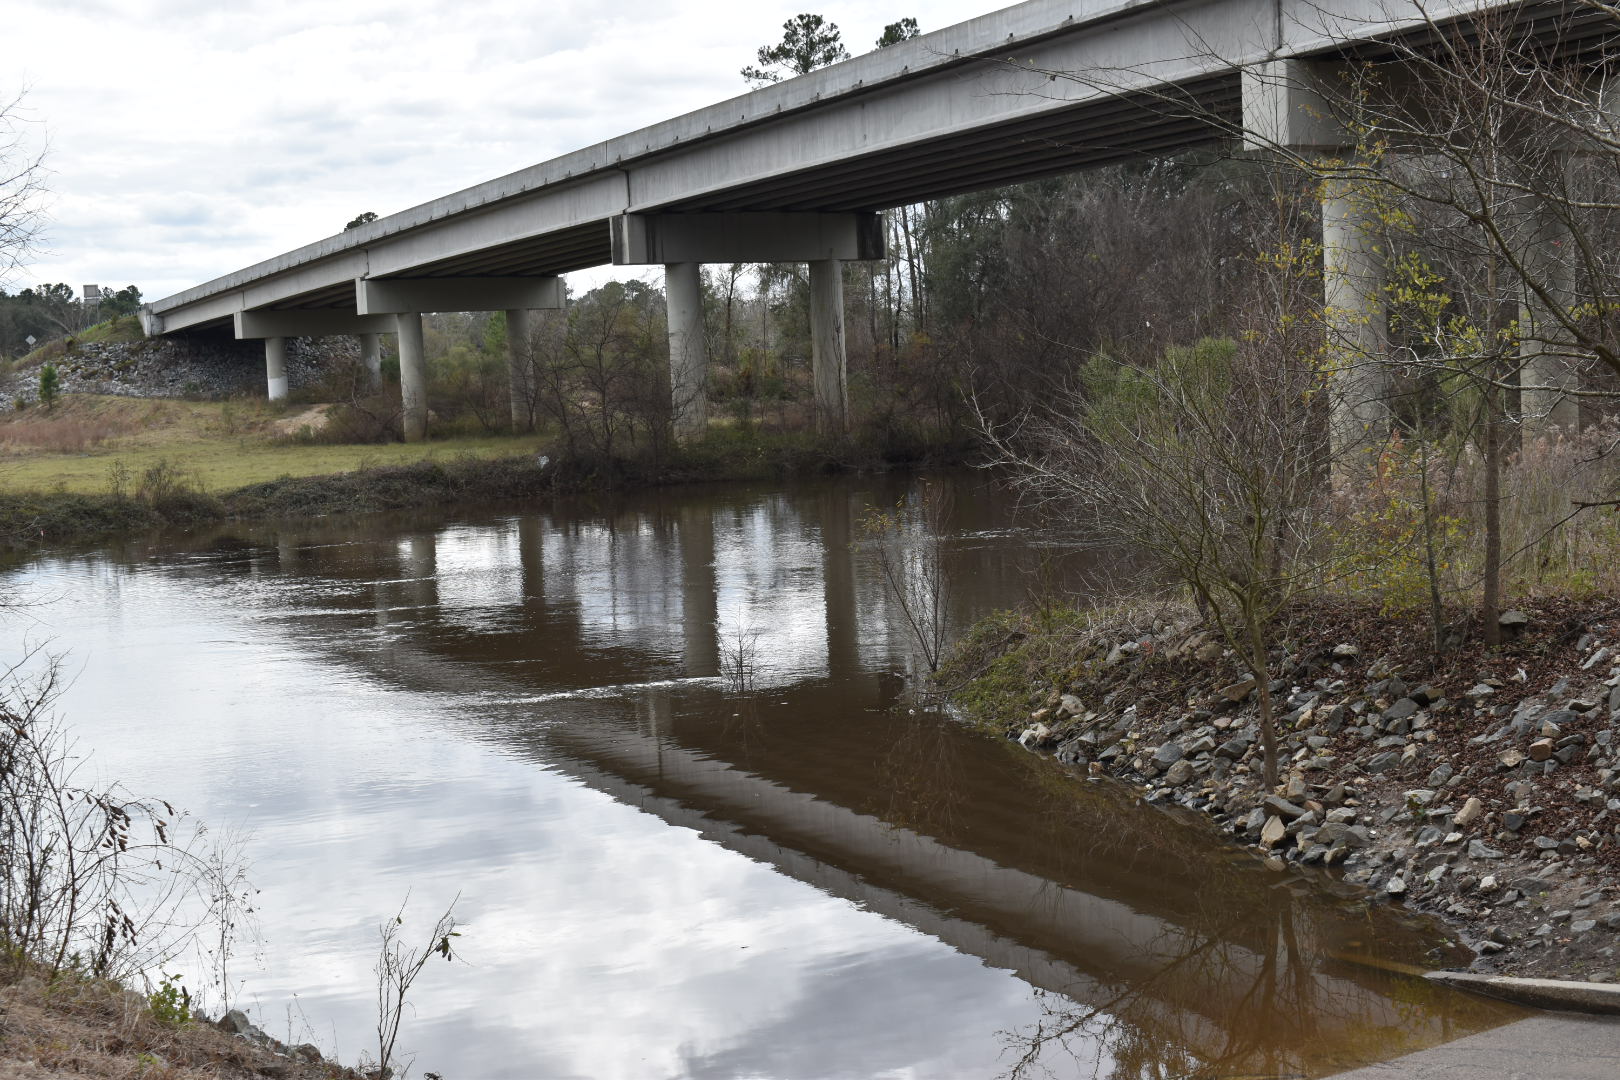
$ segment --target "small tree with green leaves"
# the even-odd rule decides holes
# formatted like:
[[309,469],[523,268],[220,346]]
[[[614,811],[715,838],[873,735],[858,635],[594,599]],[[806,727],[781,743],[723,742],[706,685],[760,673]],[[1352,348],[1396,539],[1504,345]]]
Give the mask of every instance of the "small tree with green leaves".
[[60,375],[54,364],[47,363],[39,371],[39,401],[48,409],[53,408],[60,394]]

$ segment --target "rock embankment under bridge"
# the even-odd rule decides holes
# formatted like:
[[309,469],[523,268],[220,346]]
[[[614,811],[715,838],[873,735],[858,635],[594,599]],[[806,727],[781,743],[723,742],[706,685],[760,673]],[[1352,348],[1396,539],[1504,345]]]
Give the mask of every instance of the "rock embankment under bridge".
[[[93,393],[132,397],[168,397],[207,400],[263,394],[267,391],[263,342],[208,336],[148,339],[134,342],[74,343],[41,363],[22,368],[0,382],[0,408],[9,409],[38,400],[39,370],[45,361],[56,365],[60,390],[65,393]],[[358,363],[358,342],[346,336],[287,340],[286,371],[292,391],[318,383],[329,370],[341,363]]]

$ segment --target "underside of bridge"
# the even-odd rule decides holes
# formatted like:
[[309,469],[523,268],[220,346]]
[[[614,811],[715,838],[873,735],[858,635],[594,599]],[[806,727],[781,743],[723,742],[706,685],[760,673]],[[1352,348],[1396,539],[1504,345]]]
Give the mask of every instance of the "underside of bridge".
[[[793,240],[857,227],[858,217],[915,202],[1204,147],[1234,153],[1248,136],[1256,110],[1282,122],[1274,141],[1345,149],[1353,140],[1304,117],[1284,78],[1254,77],[1282,63],[1330,68],[1347,60],[1376,64],[1450,50],[1462,55],[1485,34],[1506,32],[1545,47],[1549,56],[1598,68],[1615,45],[1613,15],[1596,5],[1563,2],[1419,8],[1397,17],[1372,0],[1360,15],[1279,0],[1205,0],[1201,3],[1119,5],[1076,14],[1055,0],[1029,2],[782,83],[373,222],[149,305],[144,315],[150,333],[207,332],[230,326],[237,337],[265,337],[269,363],[281,334],[400,332],[408,432],[426,430],[425,389],[409,384],[423,364],[411,354],[423,311],[524,310],[531,306],[520,279],[543,279],[608,263],[663,262],[675,290],[685,289],[703,262],[801,261],[812,264],[818,407],[824,427],[844,424],[842,311],[837,262],[883,254],[865,247]],[[664,245],[659,258],[629,256],[614,244],[614,222],[635,219],[656,232],[658,221],[689,214],[759,237],[757,245],[699,243]],[[671,303],[670,348],[682,432],[703,427],[701,306]],[[410,302],[364,302],[365,282],[413,281]],[[326,313],[307,323],[244,320],[243,312]],[[1328,278],[1362,272],[1366,267],[1335,264],[1330,244]],[[486,288],[486,299],[467,299],[468,286]],[[772,216],[797,215],[781,229]]]

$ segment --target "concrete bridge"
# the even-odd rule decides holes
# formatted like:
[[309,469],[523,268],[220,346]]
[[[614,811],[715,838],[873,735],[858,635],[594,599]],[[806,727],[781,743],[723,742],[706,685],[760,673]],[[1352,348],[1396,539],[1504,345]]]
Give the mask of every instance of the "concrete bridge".
[[[677,430],[689,434],[706,424],[700,269],[704,262],[800,261],[809,263],[814,381],[819,422],[831,431],[847,423],[841,262],[883,258],[881,211],[918,201],[1219,142],[1244,129],[1273,144],[1341,154],[1354,141],[1325,122],[1307,90],[1315,67],[1340,61],[1352,47],[1376,57],[1378,42],[1420,40],[1438,25],[1494,10],[1563,36],[1579,33],[1581,9],[1562,3],[1511,3],[1495,0],[1221,0],[1031,0],[714,105],[440,198],[255,264],[147,305],[142,319],[150,335],[228,328],[238,337],[264,339],[269,397],[286,396],[285,337],[360,334],[363,354],[375,371],[380,333],[397,333],[405,437],[425,436],[428,412],[420,314],[427,311],[506,311],[516,380],[532,313],[561,307],[559,274],[603,264],[664,264]],[[1376,272],[1351,199],[1329,195],[1323,204],[1324,272],[1331,303],[1352,307],[1371,303],[1367,279]],[[1372,334],[1376,319],[1349,319]],[[1053,79],[1047,72],[1075,72],[1079,79]]]

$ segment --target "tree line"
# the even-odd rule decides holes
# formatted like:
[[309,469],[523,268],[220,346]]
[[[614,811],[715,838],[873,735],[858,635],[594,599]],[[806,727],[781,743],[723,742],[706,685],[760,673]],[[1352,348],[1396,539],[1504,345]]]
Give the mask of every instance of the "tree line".
[[88,300],[77,295],[71,286],[61,283],[51,283],[22,289],[13,294],[0,287],[0,359],[16,359],[28,353],[34,346],[27,341],[32,336],[37,344],[78,333],[99,322],[135,316],[142,303],[141,290],[133,285],[114,291],[105,291],[99,300]]

